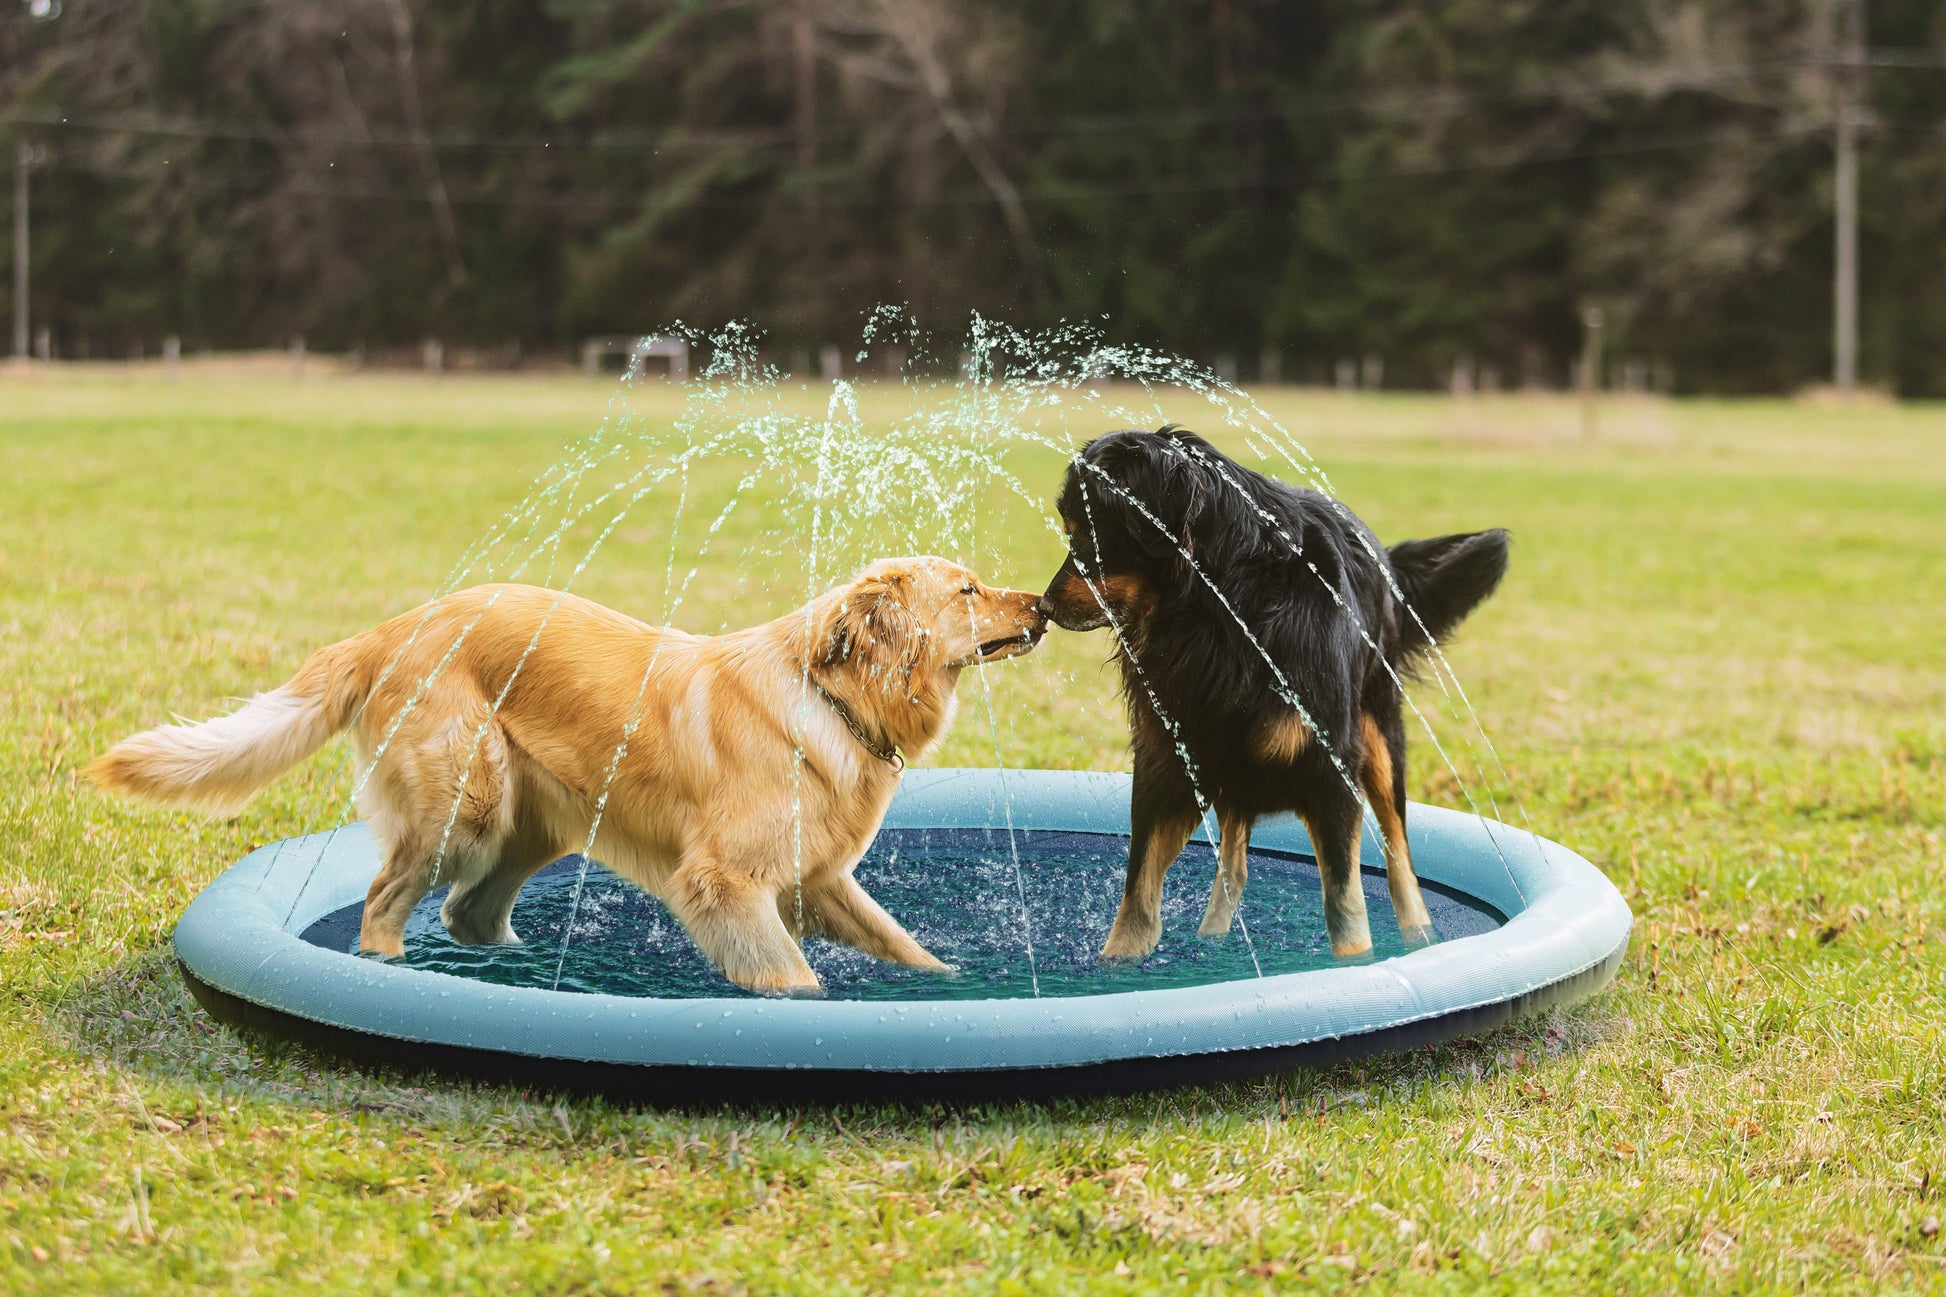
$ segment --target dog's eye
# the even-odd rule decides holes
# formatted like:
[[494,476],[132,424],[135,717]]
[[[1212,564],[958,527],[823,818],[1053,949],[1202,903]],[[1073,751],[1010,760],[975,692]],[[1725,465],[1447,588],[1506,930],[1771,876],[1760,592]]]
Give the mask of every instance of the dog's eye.
[[968,583],[960,589],[959,594],[966,596],[971,596],[977,594],[977,586],[972,583]]

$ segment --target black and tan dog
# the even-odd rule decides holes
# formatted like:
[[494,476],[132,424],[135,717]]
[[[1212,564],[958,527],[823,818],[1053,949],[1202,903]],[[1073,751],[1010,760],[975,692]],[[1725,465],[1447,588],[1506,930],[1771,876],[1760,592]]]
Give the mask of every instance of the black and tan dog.
[[1114,626],[1135,751],[1130,856],[1121,906],[1102,953],[1109,957],[1145,956],[1159,941],[1162,879],[1198,823],[1198,788],[1216,813],[1220,841],[1218,870],[1200,932],[1208,937],[1227,932],[1245,886],[1250,827],[1263,814],[1294,810],[1309,829],[1321,872],[1327,928],[1334,954],[1349,956],[1369,951],[1371,939],[1358,863],[1362,789],[1383,833],[1393,907],[1409,945],[1433,937],[1405,838],[1405,747],[1400,676],[1495,589],[1507,565],[1508,535],[1498,529],[1383,547],[1360,521],[1330,497],[1280,483],[1242,467],[1194,434],[1171,425],[1158,431],[1119,431],[1092,441],[1070,465],[1058,503],[1070,552],[1045,594],[1054,623],[1072,631]]

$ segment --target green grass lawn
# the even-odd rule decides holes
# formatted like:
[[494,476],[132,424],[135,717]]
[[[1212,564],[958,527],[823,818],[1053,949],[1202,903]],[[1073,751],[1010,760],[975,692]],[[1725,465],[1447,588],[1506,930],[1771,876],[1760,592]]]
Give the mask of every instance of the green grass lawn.
[[[637,1291],[711,1289],[862,1291],[950,1284],[969,1291],[1378,1286],[1403,1290],[1946,1289],[1946,902],[1946,618],[1946,410],[1684,402],[1611,406],[1595,443],[1576,440],[1573,406],[1541,400],[1262,394],[1385,538],[1502,524],[1518,537],[1509,581],[1465,629],[1452,654],[1506,767],[1472,783],[1518,797],[1533,825],[1605,868],[1636,909],[1636,941],[1614,987],[1589,1003],[1479,1039],[1330,1072],[1121,1100],[950,1110],[643,1111],[418,1077],[372,1076],[237,1037],[196,1010],[166,954],[171,925],[200,887],[255,845],[334,821],[343,792],[338,754],[321,754],[227,824],[138,809],[79,786],[77,767],[124,733],[277,683],[313,648],[419,602],[560,451],[600,423],[610,390],[578,380],[123,378],[100,372],[0,379],[0,1291]],[[1100,636],[1065,636],[969,685],[960,726],[933,762],[1116,768],[1126,754]],[[702,631],[772,615],[803,564],[764,536],[768,486],[757,486],[700,563],[674,620]],[[697,536],[735,486],[733,471],[701,463],[680,516],[661,502],[631,516],[575,588],[650,618],[671,605],[670,535]],[[971,549],[994,580],[1040,586],[1058,548],[1025,505],[1000,503]],[[1458,805],[1459,785],[1420,741],[1411,760],[1415,797]],[[828,566],[906,544],[861,534],[833,544]],[[1021,480],[1051,496],[1058,456],[1025,454]],[[641,417],[667,420],[674,405],[648,391]]]

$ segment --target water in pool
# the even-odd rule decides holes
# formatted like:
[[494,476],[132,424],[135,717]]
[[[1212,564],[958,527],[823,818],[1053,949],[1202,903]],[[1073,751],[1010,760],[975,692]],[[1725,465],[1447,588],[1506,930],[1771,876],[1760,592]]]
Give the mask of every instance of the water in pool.
[[[968,829],[883,830],[856,871],[863,886],[931,952],[960,971],[949,978],[898,968],[816,937],[805,941],[806,956],[832,998],[875,1000],[1013,998],[1040,995],[1069,996],[1211,983],[1330,966],[1317,871],[1309,856],[1253,849],[1243,917],[1250,931],[1208,941],[1196,935],[1216,865],[1209,845],[1192,841],[1170,872],[1165,885],[1162,940],[1154,954],[1134,965],[1105,965],[1096,957],[1120,900],[1128,840],[1118,835],[1021,830]],[[663,905],[596,864],[591,866],[561,970],[560,990],[672,998],[744,995],[707,963]],[[405,962],[410,966],[504,985],[548,988],[554,979],[578,869],[573,859],[556,862],[527,882],[512,913],[518,946],[462,946],[449,939],[437,917],[443,888],[420,903],[407,929]],[[1501,919],[1473,898],[1426,885],[1426,901],[1442,941],[1488,931]],[[1377,959],[1403,953],[1382,874],[1368,871],[1364,878]],[[355,948],[361,907],[354,904],[321,919],[302,934],[311,943],[347,951]]]

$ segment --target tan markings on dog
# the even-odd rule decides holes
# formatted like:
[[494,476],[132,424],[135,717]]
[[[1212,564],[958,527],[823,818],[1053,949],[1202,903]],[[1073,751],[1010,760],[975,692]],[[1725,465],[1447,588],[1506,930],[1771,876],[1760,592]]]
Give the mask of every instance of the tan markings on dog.
[[1317,817],[1303,816],[1319,868],[1328,938],[1334,955],[1340,957],[1356,956],[1371,950],[1369,922],[1357,855],[1361,825],[1353,818],[1344,833],[1327,833]]
[[1097,584],[1102,596],[1123,623],[1143,621],[1153,614],[1158,603],[1157,595],[1149,583],[1139,576],[1124,574],[1105,577]]
[[1048,593],[1049,597],[1064,603],[1082,606],[1091,606],[1094,598],[1085,579],[1071,569],[1064,569],[1055,585]]
[[1293,761],[1307,748],[1311,740],[1311,731],[1300,716],[1294,714],[1270,720],[1260,729],[1253,743],[1254,755],[1263,760]]
[[[213,722],[148,731],[117,746],[86,769],[98,784],[150,800],[232,813],[263,785],[348,727],[367,780],[357,800],[385,861],[367,896],[360,948],[397,956],[411,910],[437,881],[454,885],[441,914],[459,942],[514,940],[508,917],[521,883],[549,860],[582,848],[605,793],[594,857],[670,904],[701,949],[736,983],[760,991],[815,990],[817,982],[783,917],[801,882],[821,930],[885,958],[933,970],[941,965],[850,881],[898,783],[893,766],[872,756],[805,680],[807,670],[879,741],[915,760],[941,738],[953,715],[963,668],[1028,651],[1044,628],[1038,593],[981,589],[962,595],[972,574],[942,559],[901,559],[878,561],[852,580],[768,624],[711,638],[653,627],[574,596],[515,584],[465,589],[315,654],[286,685]],[[639,696],[633,731],[617,753]]]
[[1207,938],[1218,937],[1228,933],[1241,900],[1248,876],[1248,851],[1253,819],[1230,806],[1218,806],[1219,845],[1218,863],[1205,913],[1198,930],[1198,935]]
[[1143,958],[1154,950],[1160,938],[1160,902],[1165,875],[1197,827],[1198,817],[1194,813],[1138,823],[1131,838],[1130,857],[1123,898],[1100,955],[1105,958]]
[[1395,770],[1389,745],[1374,719],[1368,715],[1360,718],[1364,757],[1359,779],[1379,824],[1385,850],[1388,883],[1398,923],[1409,939],[1430,934],[1430,919],[1411,859],[1402,810],[1396,800]]
[[1126,574],[1105,577],[1092,583],[1077,571],[1065,569],[1048,593],[1049,598],[1059,603],[1086,609],[1094,609],[1105,603],[1109,611],[1125,630],[1133,623],[1145,620],[1153,613],[1158,601],[1152,587],[1140,577]]
[[1393,801],[1394,772],[1389,747],[1379,727],[1369,715],[1361,718],[1361,734],[1364,751],[1364,762],[1361,772],[1361,780],[1380,827],[1388,857],[1403,857],[1407,850],[1403,822]]

